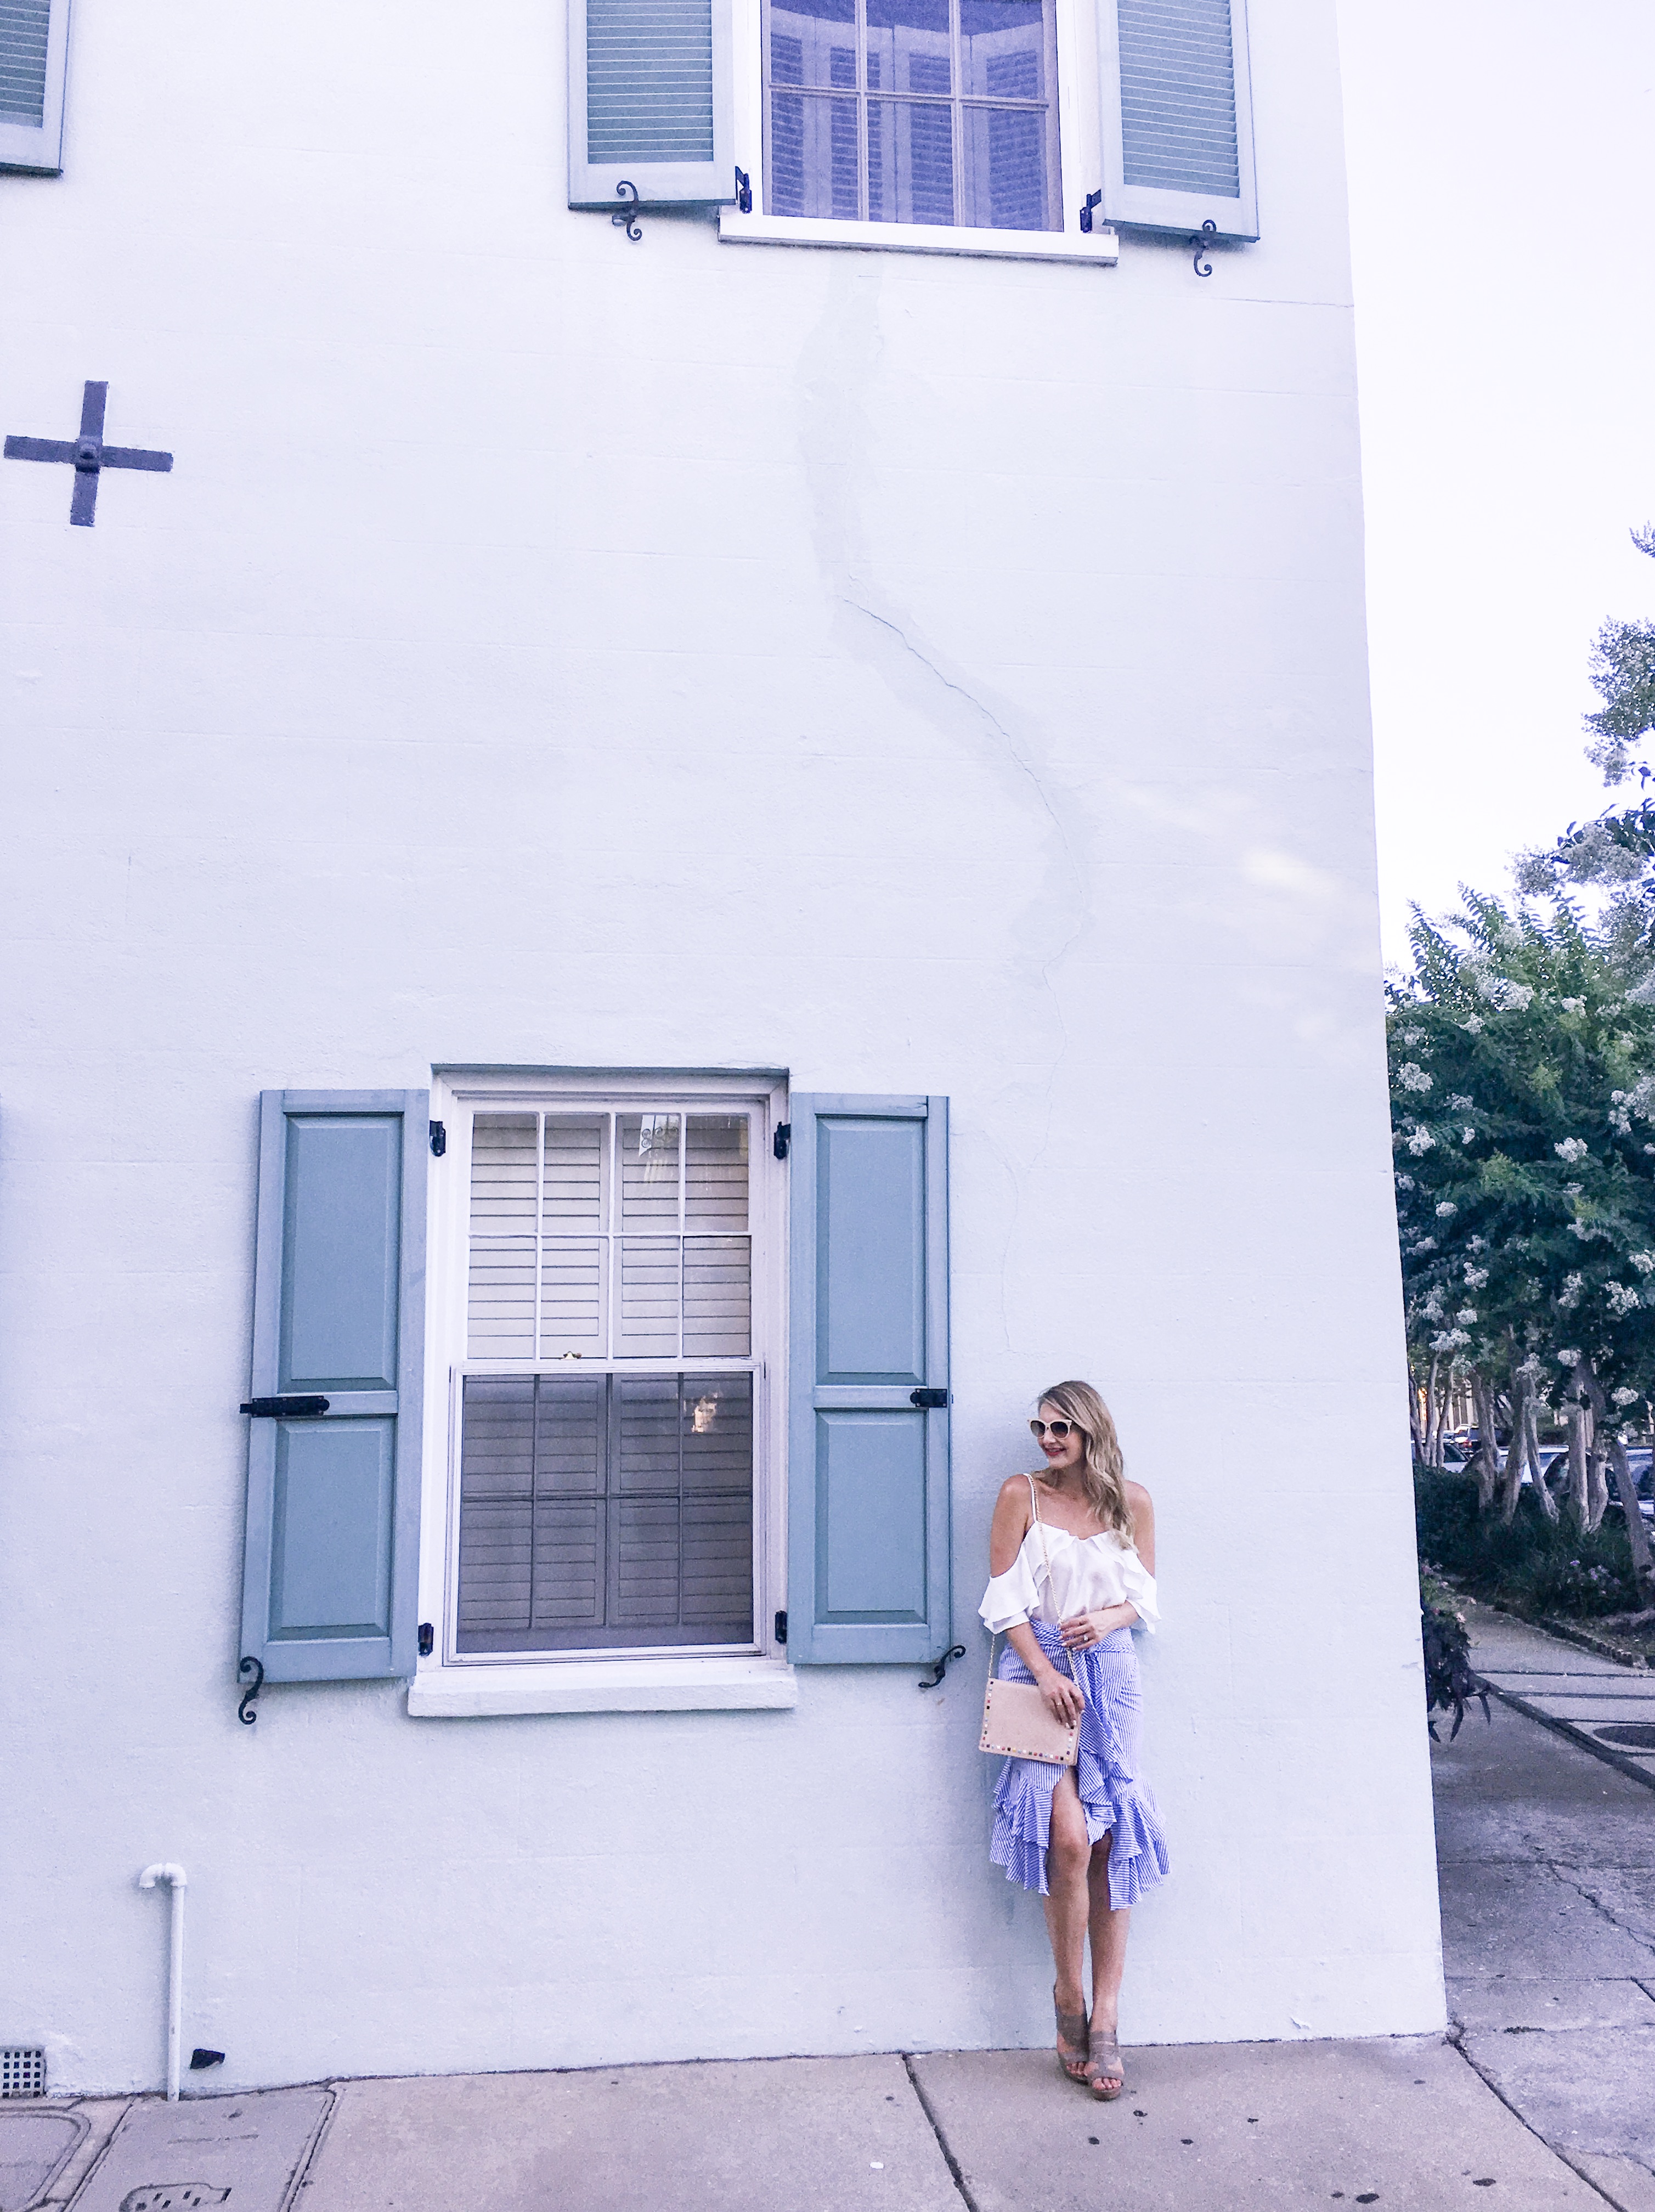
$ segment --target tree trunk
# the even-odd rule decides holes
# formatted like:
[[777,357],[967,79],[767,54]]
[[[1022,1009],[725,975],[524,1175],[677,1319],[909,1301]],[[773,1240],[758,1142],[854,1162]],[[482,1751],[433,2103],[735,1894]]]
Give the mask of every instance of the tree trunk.
[[1447,1407],[1447,1393],[1439,1384],[1440,1360],[1433,1358],[1428,1382],[1427,1465],[1440,1472],[1442,1466],[1442,1431]]
[[1610,1429],[1606,1400],[1590,1359],[1583,1357],[1576,1370],[1580,1392],[1587,1409],[1585,1516],[1582,1526],[1588,1532],[1595,1531],[1602,1522],[1609,1504],[1604,1455]]
[[1583,1529],[1587,1526],[1588,1498],[1585,1429],[1587,1413],[1578,1395],[1571,1397],[1564,1408],[1567,1431],[1567,1493],[1571,1511],[1578,1526]]
[[1539,1456],[1538,1433],[1539,1401],[1537,1395],[1530,1397],[1526,1408],[1526,1451],[1532,1487],[1542,1510],[1549,1522],[1555,1524],[1561,1519],[1558,1504],[1551,1488],[1543,1474]]
[[1420,1401],[1421,1390],[1410,1364],[1408,1371],[1408,1397],[1411,1444],[1414,1459],[1416,1464],[1423,1464],[1425,1457],[1425,1443]]
[[1638,1504],[1636,1486],[1629,1468],[1626,1448],[1617,1434],[1610,1440],[1609,1450],[1627,1529],[1634,1581],[1640,1603],[1646,1607],[1655,1604],[1655,1557],[1652,1556],[1650,1538]]
[[1529,1377],[1517,1361],[1513,1346],[1510,1433],[1500,1482],[1499,1497],[1502,1521],[1508,1524],[1513,1520],[1520,1488],[1523,1467],[1528,1454],[1531,1393]]
[[1492,1505],[1499,1474],[1498,1454],[1495,1436],[1496,1394],[1481,1368],[1471,1370],[1470,1386],[1472,1405],[1478,1428],[1478,1446],[1475,1464],[1479,1512],[1487,1512]]

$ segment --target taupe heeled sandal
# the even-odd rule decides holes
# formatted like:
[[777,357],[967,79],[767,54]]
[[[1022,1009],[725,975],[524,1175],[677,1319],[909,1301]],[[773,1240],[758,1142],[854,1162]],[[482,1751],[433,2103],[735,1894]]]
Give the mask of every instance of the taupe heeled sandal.
[[1085,2076],[1096,2099],[1100,2101],[1113,2101],[1122,2094],[1125,2086],[1124,2064],[1121,2058],[1117,2030],[1091,2030],[1088,2036],[1088,2061]]
[[1058,2039],[1057,2060],[1066,2079],[1082,2085],[1089,2081],[1091,2060],[1088,2037],[1089,2021],[1084,2011],[1065,2012],[1058,2003],[1055,1986],[1053,1996]]

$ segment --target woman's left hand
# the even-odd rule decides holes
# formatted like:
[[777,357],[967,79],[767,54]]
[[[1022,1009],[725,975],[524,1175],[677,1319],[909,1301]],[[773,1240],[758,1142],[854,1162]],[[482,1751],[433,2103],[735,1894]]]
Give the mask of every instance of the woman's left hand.
[[1071,1616],[1059,1624],[1059,1633],[1066,1649],[1073,1650],[1094,1647],[1118,1628],[1130,1625],[1137,1617],[1136,1609],[1128,1604]]

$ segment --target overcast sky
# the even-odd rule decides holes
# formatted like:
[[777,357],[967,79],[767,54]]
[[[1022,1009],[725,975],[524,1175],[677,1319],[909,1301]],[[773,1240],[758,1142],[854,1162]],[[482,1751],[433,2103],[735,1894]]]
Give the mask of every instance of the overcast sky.
[[1409,901],[1440,911],[1463,881],[1506,892],[1510,855],[1606,804],[1600,777],[1584,760],[1580,716],[1597,703],[1585,674],[1590,639],[1605,617],[1655,616],[1655,564],[1630,546],[1628,527],[1655,518],[1655,0],[1340,0],[1364,456],[1381,895],[1387,959],[1403,958]]

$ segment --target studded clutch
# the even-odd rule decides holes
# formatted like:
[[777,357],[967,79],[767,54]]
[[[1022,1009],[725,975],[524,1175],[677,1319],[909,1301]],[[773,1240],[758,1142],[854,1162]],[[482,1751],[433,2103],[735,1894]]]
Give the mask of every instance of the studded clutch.
[[998,1679],[992,1671],[993,1656],[985,1692],[979,1747],[985,1753],[1029,1759],[1061,1766],[1074,1766],[1077,1761],[1080,1722],[1065,1726],[1055,1717],[1035,1684]]

